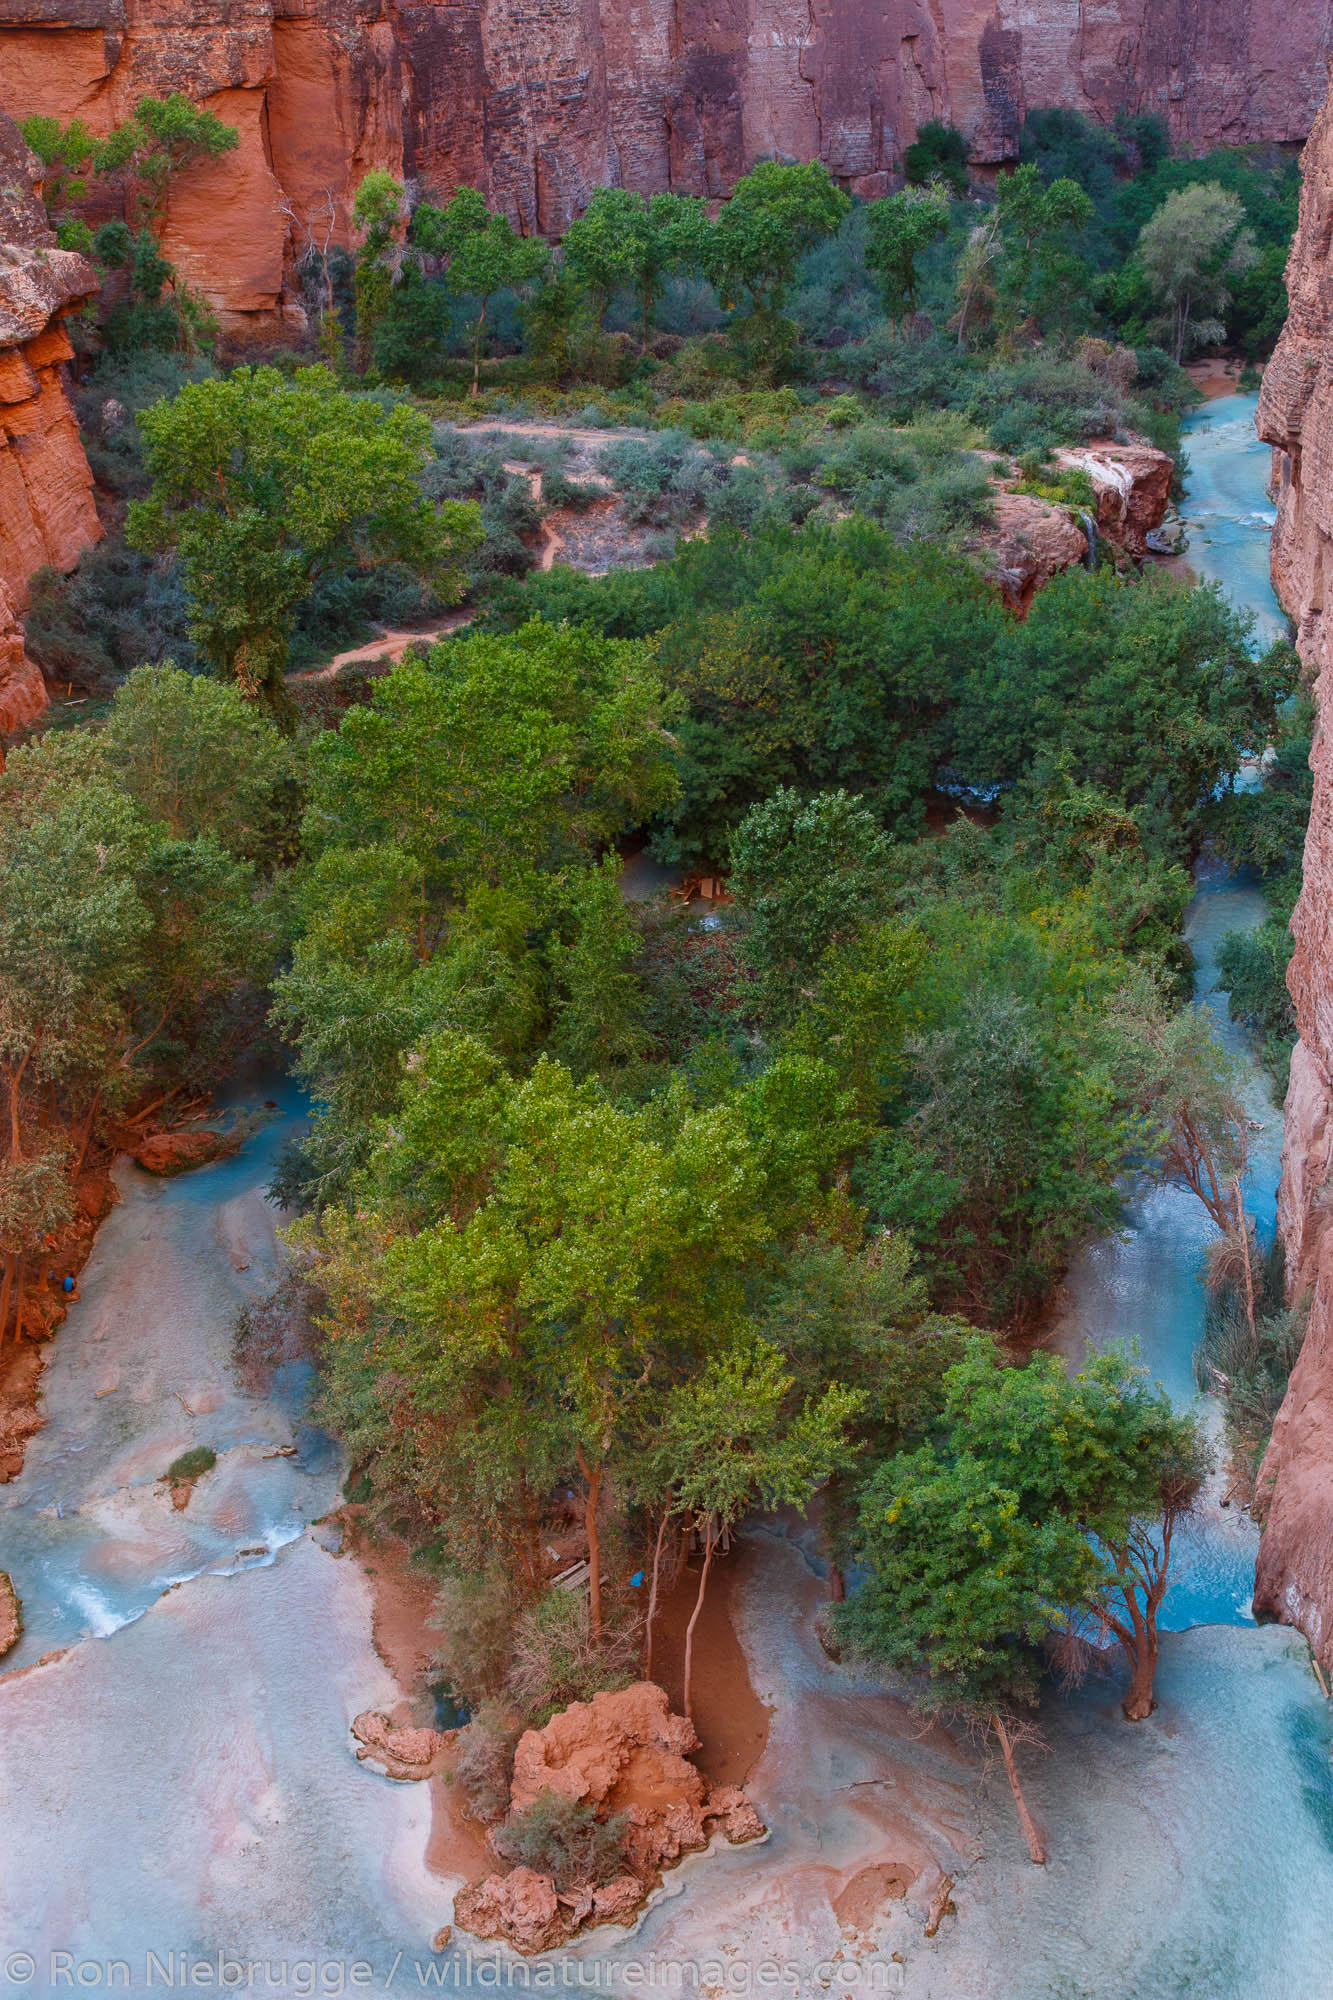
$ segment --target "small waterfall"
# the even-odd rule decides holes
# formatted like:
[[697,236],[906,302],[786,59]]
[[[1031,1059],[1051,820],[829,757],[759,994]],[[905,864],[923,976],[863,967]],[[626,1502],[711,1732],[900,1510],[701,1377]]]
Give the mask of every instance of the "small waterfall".
[[1080,512],[1079,517],[1087,542],[1087,553],[1085,559],[1085,567],[1094,572],[1098,567],[1099,555],[1099,539],[1096,523],[1091,514],[1085,510]]

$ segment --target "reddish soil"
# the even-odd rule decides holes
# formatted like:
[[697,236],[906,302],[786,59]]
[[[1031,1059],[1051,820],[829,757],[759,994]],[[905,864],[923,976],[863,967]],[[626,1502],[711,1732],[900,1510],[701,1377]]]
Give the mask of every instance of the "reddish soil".
[[28,1440],[41,1428],[40,1383],[46,1360],[45,1345],[64,1321],[73,1296],[63,1293],[65,1277],[77,1278],[92,1249],[97,1229],[116,1199],[110,1171],[115,1154],[108,1150],[90,1159],[75,1184],[76,1209],[73,1220],[53,1238],[40,1260],[31,1260],[23,1288],[23,1337],[16,1341],[0,1331],[0,1484],[14,1480],[21,1470]]
[[1189,363],[1185,370],[1196,388],[1207,401],[1237,393],[1242,364],[1239,360],[1214,357]]
[[436,1600],[436,1587],[425,1573],[411,1565],[409,1546],[397,1538],[380,1532],[372,1536],[363,1527],[358,1510],[348,1505],[338,1515],[344,1529],[347,1552],[359,1562],[372,1583],[374,1601],[372,1635],[375,1649],[410,1700],[424,1693],[424,1677],[438,1648],[438,1637],[428,1622]]
[[[714,1558],[700,1620],[695,1632],[692,1719],[703,1745],[694,1760],[713,1784],[744,1786],[767,1744],[772,1711],[755,1694],[733,1613],[733,1596],[740,1584],[749,1545],[737,1541],[728,1556]],[[659,1609],[654,1647],[653,1678],[667,1689],[673,1711],[683,1711],[683,1667],[685,1632],[698,1592],[698,1557],[693,1557]]]

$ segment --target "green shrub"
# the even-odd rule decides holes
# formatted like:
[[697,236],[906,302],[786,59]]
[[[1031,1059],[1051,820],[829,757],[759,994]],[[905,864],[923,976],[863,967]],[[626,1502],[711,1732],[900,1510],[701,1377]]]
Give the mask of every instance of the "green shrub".
[[593,1805],[552,1791],[543,1791],[524,1812],[515,1814],[492,1834],[492,1844],[511,1866],[528,1868],[552,1878],[558,1891],[567,1892],[584,1885],[600,1886],[625,1871],[622,1846],[630,1825],[628,1813],[617,1813],[600,1820]]
[[600,1691],[624,1687],[632,1679],[638,1644],[634,1630],[608,1624],[599,1643],[592,1635],[586,1601],[581,1594],[551,1589],[518,1616],[513,1627],[512,1657],[505,1684],[507,1693],[529,1722],[540,1725],[555,1711],[577,1701],[587,1701]]
[[200,1445],[188,1450],[176,1458],[169,1466],[165,1475],[168,1482],[173,1485],[188,1483],[196,1480],[215,1467],[217,1460],[217,1453],[210,1446]]
[[516,1717],[499,1702],[485,1701],[460,1735],[455,1773],[472,1812],[483,1824],[492,1825],[504,1818],[509,1806],[514,1751],[522,1729]]

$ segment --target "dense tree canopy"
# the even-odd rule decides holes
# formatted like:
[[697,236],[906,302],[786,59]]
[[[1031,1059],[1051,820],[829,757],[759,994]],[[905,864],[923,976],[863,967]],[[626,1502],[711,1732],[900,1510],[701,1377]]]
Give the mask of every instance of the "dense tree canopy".
[[196,382],[142,416],[152,494],[132,507],[128,535],[135,546],[177,549],[190,599],[192,632],[201,650],[223,674],[284,719],[290,712],[284,682],[293,615],[328,565],[398,559],[424,574],[446,601],[462,592],[460,561],[481,536],[474,507],[456,502],[434,507],[423,498],[416,480],[429,447],[426,421],[400,404],[388,413],[377,403],[340,391],[326,369],[310,368],[286,377],[274,369],[242,367],[227,377]]

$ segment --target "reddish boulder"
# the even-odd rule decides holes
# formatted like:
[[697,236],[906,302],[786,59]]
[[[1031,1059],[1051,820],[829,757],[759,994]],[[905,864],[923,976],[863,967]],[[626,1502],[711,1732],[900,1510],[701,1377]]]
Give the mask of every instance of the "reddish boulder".
[[22,1620],[18,1597],[10,1578],[5,1572],[0,1571],[0,1657],[4,1656],[17,1644],[22,1632]]
[[510,1800],[510,1818],[531,1808],[544,1793],[556,1793],[597,1808],[600,1816],[623,1814],[627,1825],[620,1852],[625,1872],[604,1885],[583,1884],[558,1892],[552,1878],[523,1867],[492,1876],[462,1892],[455,1905],[456,1922],[479,1936],[504,1939],[523,1952],[551,1949],[591,1923],[628,1923],[669,1865],[706,1846],[715,1829],[736,1844],[762,1839],[767,1831],[746,1795],[736,1787],[710,1788],[688,1755],[700,1745],[689,1720],[672,1714],[664,1689],[643,1681],[566,1708],[540,1730],[528,1730],[516,1748]]
[[506,1941],[523,1953],[535,1953],[565,1942],[570,1934],[568,1915],[558,1900],[551,1879],[523,1866],[503,1876],[494,1875],[461,1891],[455,1899],[455,1923],[480,1938]]
[[238,1142],[230,1135],[214,1131],[158,1131],[139,1136],[129,1148],[132,1157],[145,1171],[164,1176],[170,1176],[213,1161],[234,1148]]
[[452,1732],[438,1732],[429,1728],[396,1726],[381,1712],[364,1711],[353,1720],[350,1730],[357,1742],[356,1759],[377,1765],[387,1777],[399,1781],[415,1781],[430,1777],[438,1767],[441,1756],[452,1739]]
[[1027,610],[1035,593],[1061,571],[1086,560],[1088,541],[1066,510],[1030,494],[1001,491],[995,495],[991,524],[979,532],[975,545],[1007,601],[1021,613]]
[[1065,469],[1086,472],[1096,497],[1096,525],[1101,534],[1140,560],[1148,553],[1147,535],[1161,526],[1169,507],[1175,468],[1172,457],[1144,443],[1120,444],[1096,442],[1087,446],[1058,451],[1056,462]]

